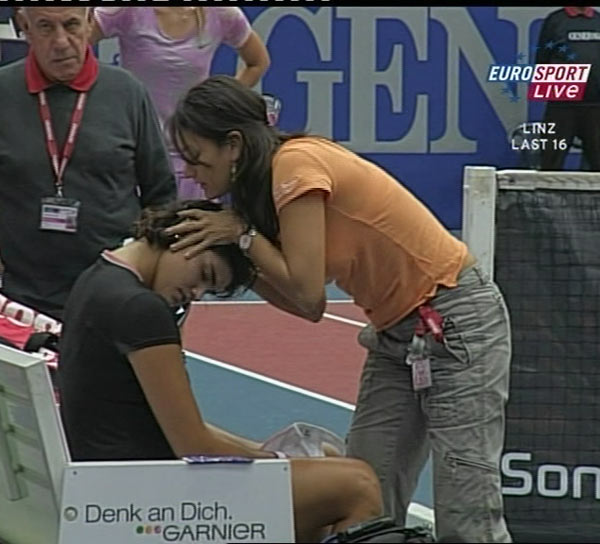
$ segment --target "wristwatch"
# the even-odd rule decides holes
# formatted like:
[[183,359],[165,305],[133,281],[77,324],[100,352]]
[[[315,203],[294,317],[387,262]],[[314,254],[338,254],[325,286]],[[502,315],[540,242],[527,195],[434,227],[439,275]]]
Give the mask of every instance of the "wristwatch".
[[257,230],[253,227],[249,227],[245,232],[240,235],[238,242],[239,247],[243,252],[247,252],[249,249],[255,236],[257,235]]

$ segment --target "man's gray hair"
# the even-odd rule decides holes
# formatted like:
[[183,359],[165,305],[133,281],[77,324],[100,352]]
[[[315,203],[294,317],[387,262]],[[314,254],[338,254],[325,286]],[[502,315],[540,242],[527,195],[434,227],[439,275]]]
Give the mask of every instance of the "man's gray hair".
[[70,8],[79,8],[85,10],[85,19],[89,19],[91,15],[91,7],[71,6],[30,6],[26,7],[21,7],[17,8],[16,13],[21,13],[29,22],[29,16],[28,12],[33,9],[41,7]]

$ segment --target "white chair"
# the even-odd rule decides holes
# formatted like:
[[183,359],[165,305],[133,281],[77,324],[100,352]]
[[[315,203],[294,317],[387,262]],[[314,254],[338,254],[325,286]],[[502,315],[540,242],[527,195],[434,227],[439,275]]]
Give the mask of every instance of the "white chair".
[[47,367],[40,356],[0,346],[0,543],[5,544],[113,544],[184,542],[293,542],[294,535],[289,461],[283,460],[258,460],[245,464],[189,464],[183,461],[111,462],[72,462],[54,399]]

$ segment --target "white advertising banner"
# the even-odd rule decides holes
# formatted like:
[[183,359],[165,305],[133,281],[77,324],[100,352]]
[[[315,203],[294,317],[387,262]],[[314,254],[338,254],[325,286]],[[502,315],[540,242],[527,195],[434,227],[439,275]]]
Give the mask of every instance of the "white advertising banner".
[[75,463],[65,470],[59,544],[145,544],[215,542],[241,543],[294,542],[290,469],[286,460],[262,460],[246,464],[187,464],[179,462],[115,463]]

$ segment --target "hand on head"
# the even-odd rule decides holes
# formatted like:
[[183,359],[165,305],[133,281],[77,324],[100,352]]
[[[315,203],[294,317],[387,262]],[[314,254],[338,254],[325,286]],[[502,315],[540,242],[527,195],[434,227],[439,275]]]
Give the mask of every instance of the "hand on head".
[[170,246],[172,251],[187,250],[185,257],[192,258],[211,246],[227,244],[237,244],[240,236],[246,230],[246,226],[236,213],[230,210],[225,210],[217,212],[197,209],[189,209],[178,212],[179,216],[185,218],[185,220],[165,230],[165,234],[175,237],[176,241]]
[[[219,221],[211,222],[215,217],[232,218],[233,212],[222,212],[220,204],[201,200],[173,201],[161,206],[145,209],[140,218],[134,225],[133,234],[137,247],[132,243],[121,249],[121,253],[134,261],[130,263],[139,271],[149,287],[165,297],[171,304],[181,304],[192,300],[206,292],[223,296],[230,296],[251,284],[255,279],[256,271],[252,263],[237,244],[237,237],[234,242],[227,241],[226,229],[218,230]],[[173,245],[191,247],[189,256],[170,250]],[[193,240],[202,236],[202,240],[197,243]],[[201,224],[201,233],[195,231]],[[205,228],[209,236],[202,234]],[[232,221],[223,221],[227,224]]]

